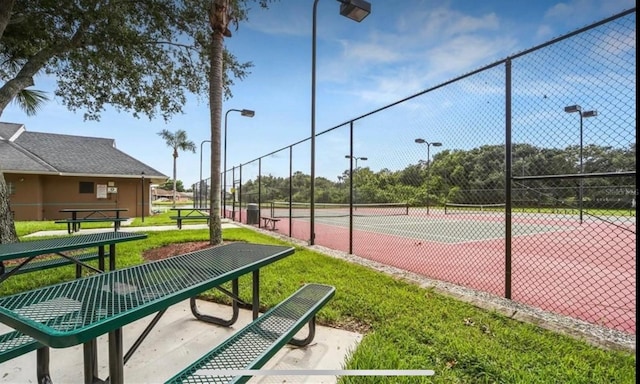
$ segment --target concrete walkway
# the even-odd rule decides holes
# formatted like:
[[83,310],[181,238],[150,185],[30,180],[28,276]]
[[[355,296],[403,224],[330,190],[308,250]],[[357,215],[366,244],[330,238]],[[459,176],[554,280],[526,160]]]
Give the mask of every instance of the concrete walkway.
[[[126,383],[147,383],[151,384],[162,383],[196,360],[252,320],[251,311],[241,310],[238,322],[232,327],[222,327],[209,324],[196,320],[190,312],[189,301],[186,300],[170,308],[125,366],[124,374]],[[360,334],[326,327],[317,327],[314,342],[307,347],[298,348],[287,345],[272,358],[263,369],[288,370],[336,370],[343,369],[343,363],[349,352],[355,348],[362,338]],[[52,381],[57,384],[74,383],[83,383],[83,362],[81,345],[64,349],[52,349],[50,369]],[[36,351],[0,364],[0,383],[36,383]],[[337,379],[331,376],[256,376],[249,383],[336,383]],[[123,340],[125,352],[153,317],[149,316],[125,327]],[[98,339],[99,378],[104,379],[108,376],[108,348],[106,335]],[[225,317],[231,313],[230,307],[199,300],[198,305],[201,312]],[[304,327],[300,332],[300,337],[304,337],[309,327]],[[9,329],[0,323],[0,332],[4,333]]]
[[[133,227],[129,226],[129,222],[123,222],[120,230],[124,232],[146,232],[155,231],[178,230],[177,226],[173,225],[153,226],[139,226]],[[68,231],[64,229],[62,230],[52,230],[36,232],[23,237],[52,236],[63,236],[68,235]],[[114,229],[112,228],[91,228],[89,229],[81,228],[77,234],[97,233],[104,232],[110,232]],[[182,224],[182,230],[199,229],[207,229],[209,225],[203,223],[203,224]],[[222,219],[222,228],[227,228],[240,227],[238,225],[228,219]]]
[[[162,383],[251,321],[251,311],[241,310],[238,322],[231,328],[216,326],[196,320],[191,313],[188,300],[169,308],[158,324],[125,366],[125,379],[128,384]],[[287,370],[340,370],[350,352],[354,350],[362,338],[361,334],[327,327],[317,326],[314,342],[309,346],[302,348],[286,346],[268,362],[264,369]],[[82,346],[76,346],[71,348],[51,350],[51,376],[54,384],[81,383],[83,379]],[[36,351],[0,364],[0,383],[36,383]],[[249,383],[336,383],[338,378],[331,376],[266,376],[254,377]],[[124,327],[124,346],[126,351],[150,320],[151,316]],[[102,380],[108,376],[108,356],[106,335],[98,339],[99,370]],[[202,312],[224,317],[229,313],[231,307],[199,300],[199,307]],[[154,226],[150,227],[122,227],[123,232],[143,232],[167,230],[176,230],[177,226]],[[28,236],[68,235],[66,230],[37,232]],[[82,229],[77,234],[113,231],[109,228],[95,229]],[[183,225],[182,230],[209,228],[206,224]],[[228,220],[223,220],[223,228],[241,227]],[[298,337],[303,339],[308,329],[304,326]],[[9,328],[0,323],[0,334],[5,333]]]

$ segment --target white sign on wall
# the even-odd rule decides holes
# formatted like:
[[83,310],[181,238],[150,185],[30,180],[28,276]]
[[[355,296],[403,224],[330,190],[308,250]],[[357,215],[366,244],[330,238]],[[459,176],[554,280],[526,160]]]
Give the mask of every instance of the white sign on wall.
[[97,184],[96,189],[97,198],[100,199],[106,199],[107,197],[107,185],[101,184]]

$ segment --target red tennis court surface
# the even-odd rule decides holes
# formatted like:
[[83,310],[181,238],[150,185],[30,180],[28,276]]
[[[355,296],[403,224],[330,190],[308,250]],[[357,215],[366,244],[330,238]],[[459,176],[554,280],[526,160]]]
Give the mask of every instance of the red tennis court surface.
[[[515,301],[610,328],[634,334],[636,330],[636,311],[635,220],[622,225],[594,220],[580,224],[574,219],[541,215],[513,218],[511,298]],[[429,278],[505,296],[506,245],[504,238],[504,216],[490,215],[467,217],[432,212],[427,218],[418,215],[402,218],[354,218],[353,254],[384,264],[419,274]],[[349,218],[316,218],[316,244],[349,253]],[[310,227],[308,219],[293,219],[289,235],[289,219],[283,218],[276,224],[279,233],[308,241]]]

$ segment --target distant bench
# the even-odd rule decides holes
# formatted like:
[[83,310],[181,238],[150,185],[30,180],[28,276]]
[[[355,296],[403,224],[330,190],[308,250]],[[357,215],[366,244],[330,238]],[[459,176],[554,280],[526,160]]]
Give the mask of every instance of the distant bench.
[[276,225],[276,224],[282,219],[264,216],[260,218],[263,220],[263,226],[269,229],[273,230],[277,230]]
[[114,230],[117,232],[120,228],[121,222],[129,220],[130,219],[121,217],[121,212],[127,212],[128,208],[67,208],[59,210],[58,212],[70,214],[71,218],[57,220],[55,223],[60,224],[67,224],[68,233],[79,232],[81,223],[102,222],[114,222]]
[[88,218],[68,219],[56,220],[55,223],[58,224],[67,224],[68,233],[79,232],[81,223],[111,222],[114,224],[114,231],[118,231],[121,227],[121,223],[129,220],[129,218],[113,217],[92,217]]
[[171,220],[176,220],[178,228],[181,229],[182,227],[182,221],[201,220],[206,220],[206,221],[208,225],[210,224],[210,220],[209,216],[170,216]]
[[[176,220],[178,228],[181,229],[183,221],[206,220],[207,224],[210,225],[210,217],[208,213],[211,210],[208,208],[172,208],[171,211],[177,211],[177,215],[172,216],[171,215],[169,219]],[[207,214],[203,214],[202,211],[207,212]],[[183,212],[188,212],[184,215]]]

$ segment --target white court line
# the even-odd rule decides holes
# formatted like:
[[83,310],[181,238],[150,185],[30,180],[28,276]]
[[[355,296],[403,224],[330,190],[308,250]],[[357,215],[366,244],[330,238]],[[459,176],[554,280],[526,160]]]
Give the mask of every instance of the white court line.
[[[470,224],[477,223],[469,220],[430,220],[427,222],[421,220],[419,221],[398,221],[391,223],[382,223],[378,224],[360,223],[354,224],[354,230],[372,232],[378,234],[403,237],[408,239],[415,240],[428,241],[448,245],[471,244],[481,242],[504,239],[504,236],[498,235],[491,236],[478,239],[470,239],[466,237],[444,235],[436,234],[432,232],[425,231],[424,227],[419,227],[418,230],[405,229],[409,226],[423,226],[428,223],[429,226],[436,225],[447,225],[459,223]],[[539,229],[531,233],[514,233],[513,237],[524,237],[553,232],[570,232],[576,228],[570,226],[559,228],[552,227],[547,230],[545,225],[539,225],[546,228],[542,230]],[[345,226],[344,218],[337,218],[323,217],[322,223],[328,225],[332,225],[344,228],[348,228],[348,220]],[[504,229],[505,224],[501,222],[480,223],[480,225],[491,225]],[[514,224],[516,229],[520,227],[526,228],[526,225]],[[386,228],[386,231],[380,231],[380,228]],[[395,230],[389,227],[400,227]]]

